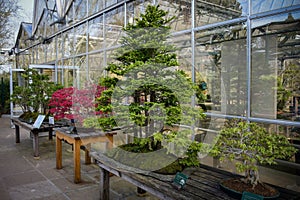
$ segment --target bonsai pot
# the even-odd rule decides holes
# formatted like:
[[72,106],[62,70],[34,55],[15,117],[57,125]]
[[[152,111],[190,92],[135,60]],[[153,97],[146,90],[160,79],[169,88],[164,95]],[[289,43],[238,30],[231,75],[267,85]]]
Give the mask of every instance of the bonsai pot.
[[[229,178],[231,179],[226,179],[219,182],[220,189],[224,191],[226,193],[231,197],[237,199],[242,199],[243,193],[243,191],[239,191],[228,186],[228,183],[232,182],[236,182],[235,185],[241,185],[241,188],[245,187],[249,187],[249,189],[245,189],[245,191],[258,195],[263,197],[263,199],[269,200],[273,200],[277,199],[280,195],[280,193],[275,189],[270,186],[264,184],[258,183],[260,185],[256,186],[260,188],[260,189],[257,188],[258,191],[253,190],[251,185],[243,182],[238,178]],[[271,193],[268,195],[263,195],[262,193],[258,193],[262,190],[263,187],[266,191],[266,193]],[[242,184],[246,185],[242,187],[241,183]]]

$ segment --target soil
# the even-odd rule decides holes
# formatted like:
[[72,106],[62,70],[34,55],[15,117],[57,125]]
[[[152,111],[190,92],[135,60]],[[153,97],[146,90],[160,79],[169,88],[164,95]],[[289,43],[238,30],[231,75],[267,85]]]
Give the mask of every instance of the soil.
[[241,179],[228,179],[224,181],[223,180],[222,184],[227,187],[233,190],[237,191],[241,193],[244,191],[250,192],[256,194],[266,197],[272,197],[278,195],[278,191],[270,186],[267,185],[262,183],[258,183],[253,189],[253,186],[251,184],[243,182]]

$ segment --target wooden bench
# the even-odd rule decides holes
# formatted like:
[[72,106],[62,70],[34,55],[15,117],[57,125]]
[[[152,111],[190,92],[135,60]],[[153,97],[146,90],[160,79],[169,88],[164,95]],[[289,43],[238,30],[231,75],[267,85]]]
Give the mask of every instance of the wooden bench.
[[[222,191],[219,186],[219,182],[224,179],[236,176],[232,173],[208,166],[202,165],[189,171],[184,171],[189,177],[183,189],[179,190],[174,187],[172,183],[176,175],[170,176],[171,175],[154,176],[155,173],[144,174],[142,173],[135,173],[139,170],[133,172],[124,170],[118,166],[118,167],[115,166],[115,162],[100,153],[92,152],[91,155],[95,160],[96,164],[100,167],[100,200],[109,200],[109,173],[112,173],[117,176],[148,192],[157,197],[164,200],[182,199],[183,200],[189,199],[196,200],[208,199],[219,200],[232,200],[234,199]],[[300,193],[274,186],[281,194],[278,199],[292,200],[293,199],[300,199]]]
[[95,132],[81,133],[79,130],[77,134],[69,133],[69,132],[67,128],[57,128],[59,129],[55,129],[56,135],[56,168],[58,169],[62,169],[62,141],[66,142],[69,144],[73,145],[73,149],[74,171],[74,182],[76,183],[80,183],[81,181],[81,170],[80,155],[80,151],[81,147],[84,147],[85,153],[85,164],[90,164],[91,162],[91,158],[89,153],[90,149],[90,144],[98,142],[107,142],[107,148],[112,148],[113,146],[113,136],[118,133],[116,132]]
[[52,140],[53,138],[53,128],[64,126],[62,125],[55,125],[43,124],[39,127],[41,128],[34,128],[33,125],[25,122],[22,122],[20,119],[16,118],[11,118],[11,122],[14,124],[15,128],[15,141],[16,143],[20,143],[20,127],[25,128],[23,129],[29,130],[33,137],[33,143],[34,157],[38,159],[39,157],[39,133],[44,132],[48,132],[49,134],[48,133],[49,140]]

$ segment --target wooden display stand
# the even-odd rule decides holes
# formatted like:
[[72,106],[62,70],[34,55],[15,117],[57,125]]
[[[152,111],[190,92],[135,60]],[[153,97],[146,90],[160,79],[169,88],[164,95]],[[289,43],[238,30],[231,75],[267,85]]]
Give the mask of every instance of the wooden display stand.
[[78,132],[78,134],[74,134],[68,133],[68,129],[64,129],[60,128],[62,129],[56,129],[56,168],[58,169],[62,169],[62,141],[64,141],[68,143],[73,145],[73,149],[74,171],[74,182],[76,183],[80,183],[81,181],[81,175],[80,152],[80,147],[84,147],[85,153],[85,164],[90,164],[91,162],[91,158],[89,154],[90,148],[90,144],[98,142],[107,142],[108,144],[107,148],[112,148],[113,146],[113,135],[118,134],[115,132],[98,132],[82,133]]

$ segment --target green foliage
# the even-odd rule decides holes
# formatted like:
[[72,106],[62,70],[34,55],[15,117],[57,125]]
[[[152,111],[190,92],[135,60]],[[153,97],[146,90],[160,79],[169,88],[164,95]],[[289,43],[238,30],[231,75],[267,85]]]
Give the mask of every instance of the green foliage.
[[211,155],[219,157],[221,161],[226,158],[232,161],[236,161],[236,169],[240,172],[245,172],[246,178],[251,184],[256,185],[259,180],[257,164],[261,164],[270,164],[268,165],[276,164],[275,159],[283,159],[288,158],[296,152],[296,150],[289,142],[286,137],[273,133],[269,133],[262,127],[255,123],[247,123],[249,122],[234,119],[229,121],[221,131],[214,147],[211,151]]
[[10,109],[10,87],[9,78],[1,77],[0,92],[1,99],[1,103],[0,108],[1,108],[0,113],[0,115],[4,113],[9,113]]
[[[179,65],[175,51],[175,47],[166,41],[170,35],[170,28],[167,24],[174,18],[167,18],[168,12],[160,9],[159,6],[153,6],[149,5],[144,14],[135,20],[136,24],[128,24],[123,30],[127,33],[120,40],[121,46],[114,54],[114,61],[107,66],[108,77],[100,78],[100,85],[107,88],[98,99],[98,105],[97,110],[107,113],[106,117],[97,118],[100,125],[104,129],[111,128],[117,124],[127,131],[124,132],[135,134],[134,143],[142,149],[146,148],[154,151],[161,148],[167,148],[169,153],[179,155],[186,159],[182,160],[182,164],[188,166],[196,166],[200,163],[197,158],[197,153],[200,148],[199,143],[191,141],[192,130],[181,130],[165,134],[162,128],[166,125],[183,124],[189,126],[194,126],[196,120],[204,117],[201,110],[195,108],[191,105],[191,101],[195,87],[191,80],[184,71],[176,70],[176,67]],[[163,123],[160,129],[155,132],[151,132],[156,125]],[[125,99],[130,99],[126,105]],[[115,117],[115,121],[111,120]]]
[[15,86],[13,93],[11,96],[11,101],[22,108],[23,112],[27,112],[32,108],[33,112],[38,112],[40,108],[44,112],[48,105],[50,99],[54,91],[55,91],[63,87],[57,85],[49,80],[49,75],[41,74],[37,71],[33,69],[27,68],[21,75],[24,81],[24,86]]

